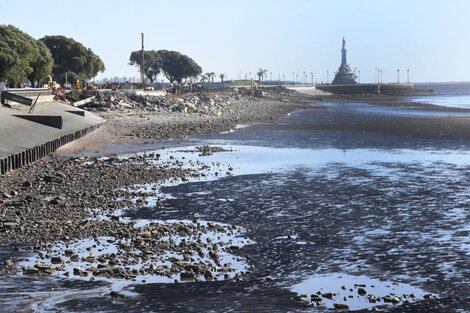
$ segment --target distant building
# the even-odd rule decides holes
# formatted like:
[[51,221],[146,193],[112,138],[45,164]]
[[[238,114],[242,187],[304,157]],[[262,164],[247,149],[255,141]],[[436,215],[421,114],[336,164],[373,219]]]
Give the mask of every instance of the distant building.
[[356,84],[356,76],[347,63],[347,58],[346,54],[347,50],[345,48],[345,43],[346,43],[344,38],[343,36],[342,47],[342,57],[341,64],[332,82],[332,84]]

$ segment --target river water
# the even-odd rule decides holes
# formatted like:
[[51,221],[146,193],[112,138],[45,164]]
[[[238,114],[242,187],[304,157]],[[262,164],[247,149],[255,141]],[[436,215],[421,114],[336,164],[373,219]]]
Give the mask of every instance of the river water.
[[[58,310],[79,312],[97,308],[104,312],[130,311],[135,312],[327,312],[336,305],[345,304],[352,310],[380,308],[390,312],[470,312],[470,304],[470,156],[470,141],[393,135],[387,133],[314,129],[310,124],[358,120],[425,118],[469,114],[434,110],[430,111],[369,105],[361,103],[326,103],[324,109],[308,109],[295,112],[275,123],[259,123],[231,132],[192,138],[175,147],[152,150],[165,158],[176,158],[188,166],[194,160],[218,165],[213,175],[181,184],[159,186],[158,190],[166,195],[164,201],[155,202],[136,210],[120,212],[128,220],[198,220],[225,223],[242,227],[249,243],[237,252],[250,269],[242,277],[242,281],[192,282],[182,284],[164,283],[141,283],[124,287],[122,291],[134,294],[130,299],[114,301],[98,296],[103,284],[62,279],[54,283],[58,290],[74,285],[79,296],[51,296],[48,302],[35,306],[38,311]],[[226,151],[202,157],[191,150],[200,145],[223,147]],[[360,287],[376,297],[400,296],[400,303],[370,301],[370,297],[361,295]],[[323,299],[321,307],[313,299],[318,292]],[[36,282],[38,290],[44,290],[47,283]]]

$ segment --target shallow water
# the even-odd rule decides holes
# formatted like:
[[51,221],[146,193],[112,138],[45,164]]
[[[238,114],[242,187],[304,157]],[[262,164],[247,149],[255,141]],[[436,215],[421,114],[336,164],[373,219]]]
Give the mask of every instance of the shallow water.
[[[417,288],[410,285],[374,279],[364,276],[354,276],[341,273],[326,274],[314,275],[291,287],[291,290],[302,296],[313,306],[322,306],[330,309],[334,309],[336,304],[342,304],[347,305],[350,310],[370,309],[378,306],[385,307],[394,305],[390,302],[391,296],[398,297],[409,302],[413,302],[422,300],[430,295]],[[312,299],[317,299],[321,301],[312,301]]]
[[411,97],[410,100],[416,102],[420,102],[447,107],[460,108],[470,109],[470,95],[468,94],[447,95],[443,95],[421,96],[415,97]]
[[[366,284],[368,293],[377,288],[379,297],[389,292],[404,294],[415,293],[416,301],[389,306],[385,310],[391,312],[461,312],[470,311],[468,278],[470,274],[470,143],[465,141],[406,137],[375,133],[316,130],[282,126],[349,118],[353,116],[366,119],[385,118],[407,118],[406,109],[377,110],[366,105],[345,108],[337,105],[323,111],[313,110],[299,111],[278,122],[279,129],[265,129],[262,124],[219,135],[200,136],[184,143],[185,148],[157,150],[163,161],[172,157],[182,162],[182,166],[194,166],[196,159],[213,166],[207,177],[161,186],[135,186],[136,190],[142,189],[157,193],[148,199],[148,204],[138,209],[120,211],[121,218],[143,225],[156,220],[208,220],[240,226],[247,230],[243,234],[251,243],[237,252],[253,270],[243,275],[243,282],[192,282],[184,284],[138,283],[122,288],[135,294],[136,298],[117,302],[98,295],[94,297],[57,297],[49,301],[47,307],[68,311],[84,311],[97,306],[104,312],[134,311],[145,312],[153,311],[282,312],[325,312],[332,303],[325,301],[327,308],[318,308],[297,299],[297,293],[340,292],[342,285]],[[201,157],[197,153],[183,152],[201,144],[216,145],[231,150]],[[44,290],[49,283],[62,291],[72,284],[69,280],[48,280],[44,285],[33,290]],[[104,282],[81,282],[79,290],[92,287],[100,291]],[[352,300],[351,309],[366,309],[371,307],[370,302]],[[423,299],[426,293],[432,293],[437,298]]]

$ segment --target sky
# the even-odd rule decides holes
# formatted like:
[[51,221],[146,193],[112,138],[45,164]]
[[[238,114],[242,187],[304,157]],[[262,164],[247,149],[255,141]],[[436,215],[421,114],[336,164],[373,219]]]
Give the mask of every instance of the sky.
[[375,68],[382,69],[383,82],[396,82],[399,68],[401,81],[406,81],[406,69],[410,70],[410,80],[414,82],[470,81],[470,0],[327,0],[239,0],[235,1],[205,0],[137,0],[133,1],[111,0],[50,1],[14,0],[0,0],[0,24],[11,24],[38,39],[46,35],[62,35],[73,38],[94,51],[105,62],[106,70],[96,78],[139,76],[137,68],[128,65],[130,53],[141,48],[141,32],[145,33],[145,50],[176,50],[193,58],[202,68],[204,72],[224,73],[228,79],[234,79],[255,73],[259,68],[268,69],[268,79],[292,79],[292,72],[301,79],[305,71],[310,82],[312,73],[316,82],[326,81],[328,71],[330,81],[341,62],[341,40],[345,36],[349,65],[361,72],[361,82],[375,82]]

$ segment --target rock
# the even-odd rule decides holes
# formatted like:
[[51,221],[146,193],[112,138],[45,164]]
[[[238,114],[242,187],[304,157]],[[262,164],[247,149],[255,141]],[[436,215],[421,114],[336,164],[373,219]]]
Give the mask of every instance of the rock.
[[50,183],[62,183],[62,179],[61,177],[46,175],[44,175],[43,178],[44,181]]
[[5,192],[2,193],[3,198],[8,199],[12,198],[11,197],[11,195]]
[[14,264],[14,263],[13,259],[9,258],[8,257],[5,261],[4,259],[4,266],[8,268],[13,266]]
[[363,287],[359,287],[361,288],[358,288],[358,294],[362,296],[364,296],[368,293],[367,292]]
[[15,228],[19,226],[19,224],[15,222],[2,222],[4,223],[0,225],[1,230],[2,229],[11,229]]
[[56,256],[51,258],[51,263],[54,264],[62,264],[62,262],[63,262],[61,257]]
[[387,303],[399,303],[400,301],[400,299],[398,297],[390,295],[388,295],[383,297],[382,296],[383,301]]
[[324,293],[323,292],[322,297],[332,300],[333,298],[333,293]]
[[51,265],[46,264],[46,263],[41,262],[34,264],[34,267],[41,271],[49,270],[51,269]]
[[206,270],[204,273],[204,276],[205,278],[211,280],[209,279],[213,279],[213,275],[211,271],[210,270]]
[[185,271],[186,272],[181,272],[180,275],[180,280],[191,280],[195,278],[195,276],[193,272],[189,272]]
[[36,268],[30,267],[25,267],[27,268],[23,268],[23,273],[25,274],[32,275],[40,273],[38,272],[40,271]]
[[319,302],[323,300],[321,296],[316,294],[312,294],[311,297],[311,301],[315,302]]
[[338,303],[334,303],[333,305],[336,310],[349,310],[349,306],[346,304]]

